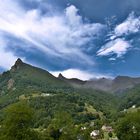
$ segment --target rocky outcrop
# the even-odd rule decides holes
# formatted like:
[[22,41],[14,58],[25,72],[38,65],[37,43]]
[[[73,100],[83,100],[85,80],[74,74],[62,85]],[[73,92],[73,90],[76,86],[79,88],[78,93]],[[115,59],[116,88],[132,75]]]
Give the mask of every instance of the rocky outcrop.
[[8,90],[12,89],[14,86],[15,81],[12,79],[11,78],[8,82],[7,87]]
[[23,63],[21,59],[19,58],[18,58],[14,65],[13,67],[12,65],[11,71],[13,72],[19,69],[22,64],[23,66]]

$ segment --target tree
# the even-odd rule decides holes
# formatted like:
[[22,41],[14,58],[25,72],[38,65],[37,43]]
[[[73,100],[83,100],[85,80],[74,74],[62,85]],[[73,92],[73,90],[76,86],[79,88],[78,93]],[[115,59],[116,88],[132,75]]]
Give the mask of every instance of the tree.
[[0,139],[1,140],[38,140],[38,136],[36,132],[31,129],[31,125],[33,121],[33,116],[34,112],[27,104],[19,102],[20,103],[17,103],[13,104],[6,108],[5,113],[5,118],[2,124]]
[[120,140],[139,140],[140,138],[140,112],[138,111],[139,112],[130,113],[125,115],[125,117],[120,120],[119,121],[116,132],[117,132],[117,135]]
[[47,132],[51,138],[53,138],[55,140],[75,140],[77,136],[76,129],[74,125],[73,121],[70,115],[66,112],[61,111],[57,113],[56,114],[54,118],[48,128]]
[[112,138],[113,135],[111,131],[110,133],[109,131],[108,136]]

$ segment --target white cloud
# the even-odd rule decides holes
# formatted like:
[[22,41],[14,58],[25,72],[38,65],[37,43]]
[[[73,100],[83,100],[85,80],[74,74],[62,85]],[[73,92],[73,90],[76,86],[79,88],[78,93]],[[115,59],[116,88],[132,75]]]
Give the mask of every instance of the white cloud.
[[7,52],[3,50],[0,49],[0,67],[2,67],[4,69],[9,69],[14,63],[17,59],[18,58],[11,53],[12,52]]
[[115,58],[109,58],[110,61],[115,61],[117,59]]
[[8,69],[13,65],[17,58],[17,56],[16,56],[11,52],[7,52],[7,50],[5,50],[6,43],[5,45],[6,41],[3,42],[3,40],[4,39],[0,38],[0,67],[2,67],[4,69]]
[[66,8],[66,16],[68,21],[70,25],[75,26],[79,26],[82,22],[82,17],[77,14],[78,10],[75,6],[71,5],[71,6]]
[[118,25],[116,27],[114,31],[116,36],[127,35],[133,33],[138,33],[136,32],[140,31],[140,17],[136,17],[134,14],[134,12],[132,12],[125,21]]
[[77,78],[83,80],[87,80],[95,78],[103,78],[101,77],[111,78],[111,76],[100,74],[96,73],[92,73],[84,71],[77,69],[67,69],[69,70],[59,71],[51,71],[50,73],[57,77],[60,73],[65,77],[70,79],[71,78]]
[[[74,61],[76,62],[81,61],[82,63],[86,63],[90,65],[93,65],[94,63],[92,59],[81,51],[81,47],[85,46],[87,43],[100,34],[100,33],[105,27],[104,25],[97,23],[84,23],[81,16],[77,14],[78,10],[75,6],[72,5],[66,8],[65,12],[63,14],[55,15],[51,16],[45,15],[44,16],[40,15],[40,11],[37,9],[26,11],[15,1],[9,0],[5,0],[1,2],[2,4],[0,10],[0,31],[2,32],[6,32],[31,44],[33,44],[28,46],[26,48],[27,50],[29,46],[38,49],[47,54],[52,55],[66,59],[79,58]],[[21,47],[25,47],[21,43]]]
[[129,42],[126,41],[120,38],[117,39],[109,42],[98,51],[97,54],[99,56],[107,56],[112,54],[116,54],[118,58],[119,57],[120,57],[124,55],[128,50],[128,49],[132,47],[129,43]]
[[[118,58],[124,56],[122,55],[126,54],[129,49],[132,48],[132,44],[131,46],[133,40],[127,41],[128,40],[124,39],[124,36],[130,35],[134,33],[138,33],[140,30],[140,17],[136,17],[134,12],[130,13],[127,19],[121,23],[117,25],[116,26],[113,30],[114,31],[112,31],[106,36],[109,38],[105,40],[109,42],[107,43],[103,46],[101,48],[97,53],[98,56],[108,56],[112,54],[116,54]],[[109,60],[113,61],[117,59],[115,58],[109,58]]]

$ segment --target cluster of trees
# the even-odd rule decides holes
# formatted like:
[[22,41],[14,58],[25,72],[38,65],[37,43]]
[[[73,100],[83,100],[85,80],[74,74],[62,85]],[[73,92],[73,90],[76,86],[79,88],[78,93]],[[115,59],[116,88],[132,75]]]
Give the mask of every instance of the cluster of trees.
[[[99,95],[95,95],[97,94],[96,92],[86,93],[86,91],[80,92],[82,91],[77,91],[73,93],[74,92],[68,93],[61,93],[53,94],[55,93],[50,93],[49,92],[50,96],[44,97],[41,96],[33,97],[32,96],[33,93],[40,95],[42,94],[42,92],[26,89],[17,89],[13,91],[8,91],[8,94],[0,97],[0,110],[1,110],[14,103],[20,101],[19,98],[20,95],[25,95],[23,96],[28,97],[24,100],[27,101],[30,106],[35,109],[35,113],[34,114],[35,118],[35,122],[33,127],[37,128],[41,126],[47,128],[49,124],[50,124],[52,119],[56,113],[57,112],[62,110],[69,113],[72,116],[74,123],[79,125],[80,124],[89,123],[94,120],[98,120],[100,121],[101,117],[100,119],[99,113],[95,112],[96,113],[88,112],[85,106],[85,103],[92,106],[99,112],[101,108],[105,108],[103,111],[104,115],[107,111],[106,112],[105,110],[110,110],[111,105],[109,103],[110,107],[109,107],[103,103],[108,101],[108,99],[104,98],[107,96],[103,95],[102,94],[104,102],[103,100],[101,103],[101,96],[99,99],[100,93]],[[0,121],[2,118],[2,111],[1,112],[0,117]],[[45,92],[43,93],[49,93],[47,92],[43,91]]]
[[119,109],[121,110],[130,108],[131,107],[134,105],[137,107],[139,107],[140,105],[140,93],[139,95],[140,91],[140,85],[137,85],[137,86],[131,89],[122,95],[120,99],[121,102],[120,103]]
[[0,140],[39,140],[38,134],[32,129],[33,117],[34,111],[27,105],[23,103],[18,103],[16,104],[10,105],[9,107],[5,109],[4,114],[4,118],[2,122],[1,121],[0,130]]
[[[4,110],[4,114],[3,119],[0,123],[0,140],[75,140],[79,138],[81,138],[84,140],[90,140],[90,133],[92,129],[90,129],[90,127],[83,131],[81,130],[82,122],[81,125],[76,125],[70,114],[66,112],[61,110],[62,111],[55,112],[55,115],[47,125],[47,127],[45,128],[39,129],[41,128],[35,128],[34,125],[36,121],[35,117],[36,117],[35,113],[36,111],[30,107],[27,103],[28,102],[19,102],[9,106],[5,109]],[[121,140],[139,140],[140,138],[140,111],[135,112],[131,113],[126,113],[123,117],[118,120],[116,130],[117,137]],[[100,120],[96,120],[97,124],[100,124]],[[109,133],[109,137],[113,137],[111,133]]]
[[[34,114],[35,110],[34,110],[25,103],[24,102],[21,102],[11,105],[5,109],[4,114],[4,118],[0,125],[0,140],[67,140],[76,140],[78,136],[79,133],[80,135],[80,128],[75,126],[75,125],[71,116],[66,112],[61,111],[61,112],[56,113],[55,117],[53,118],[51,122],[46,129],[40,130],[42,129],[37,129],[33,128],[34,118]],[[89,133],[86,132],[83,136],[84,137],[89,139]]]
[[138,112],[128,113],[126,113],[122,118],[118,120],[118,122],[116,130],[117,135],[119,139],[120,140],[140,140],[140,111],[136,111]]

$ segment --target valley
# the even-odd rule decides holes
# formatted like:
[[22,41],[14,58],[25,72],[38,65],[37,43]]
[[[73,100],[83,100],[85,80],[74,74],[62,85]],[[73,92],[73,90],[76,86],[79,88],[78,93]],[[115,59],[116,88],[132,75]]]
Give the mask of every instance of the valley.
[[[0,140],[19,140],[14,138],[16,134],[20,136],[19,132],[23,132],[30,137],[25,139],[28,140],[89,140],[96,139],[101,140],[122,140],[121,132],[123,132],[123,128],[127,120],[127,116],[134,116],[131,121],[133,126],[136,132],[136,136],[133,140],[139,140],[140,124],[138,120],[140,116],[140,78],[135,78],[120,76],[114,79],[93,79],[88,81],[84,81],[77,79],[67,79],[61,74],[57,77],[55,77],[47,71],[30,65],[25,63],[20,59],[18,59],[9,71],[3,73],[0,77]],[[26,132],[23,127],[20,127],[21,122],[25,123]],[[123,136],[124,138],[123,140],[131,140],[133,139],[127,139],[127,136]],[[131,137],[131,132],[128,136]],[[27,123],[28,121],[33,123]]]

